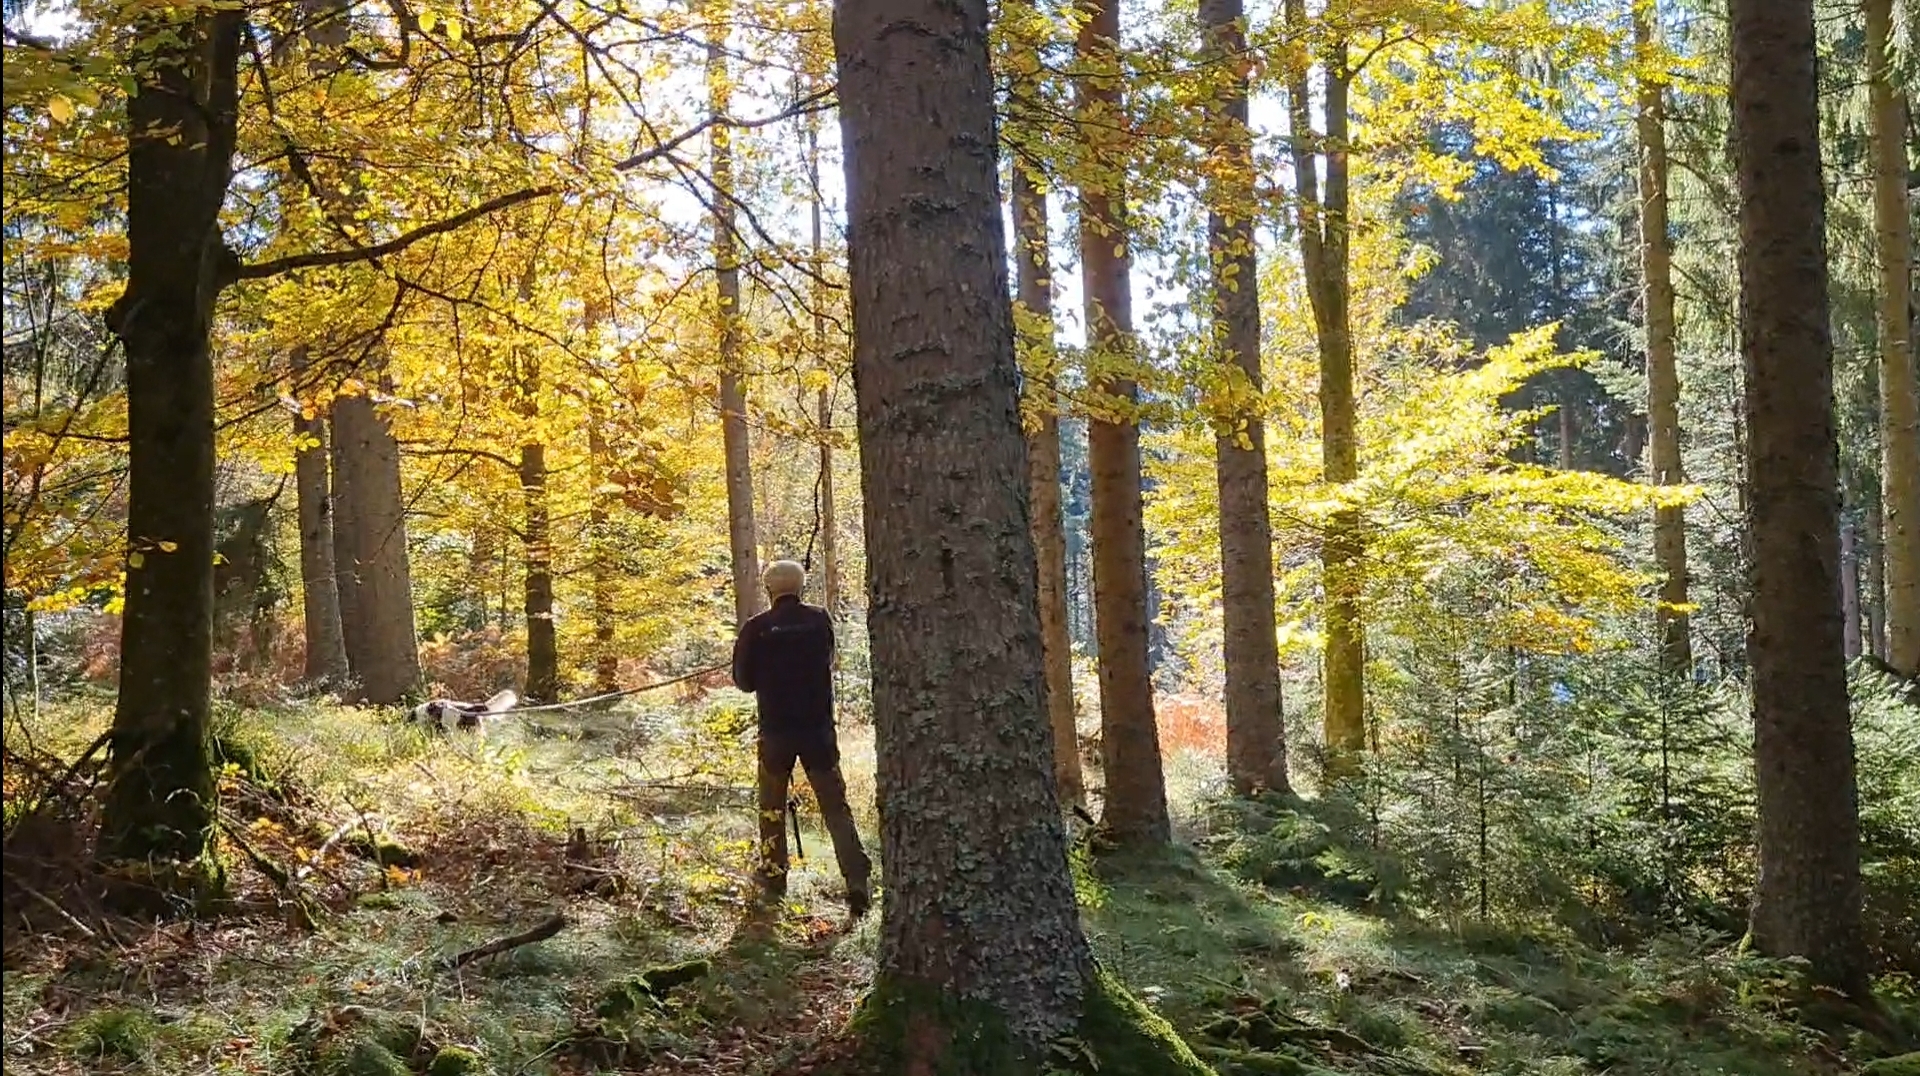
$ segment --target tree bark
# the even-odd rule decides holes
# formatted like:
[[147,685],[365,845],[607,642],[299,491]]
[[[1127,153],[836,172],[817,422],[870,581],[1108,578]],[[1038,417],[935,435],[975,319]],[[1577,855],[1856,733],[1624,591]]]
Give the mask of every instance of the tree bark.
[[1078,35],[1077,52],[1084,71],[1076,88],[1082,135],[1087,141],[1088,160],[1082,162],[1080,242],[1093,389],[1110,413],[1089,415],[1088,451],[1092,485],[1093,590],[1102,722],[1103,825],[1119,843],[1161,844],[1171,837],[1150,674],[1147,589],[1139,425],[1133,413],[1139,396],[1130,368],[1135,361],[1124,193],[1125,161],[1117,133],[1124,125],[1118,58],[1118,2],[1095,0],[1082,5],[1085,20]]
[[[1297,192],[1297,213],[1303,268],[1315,321],[1319,356],[1324,478],[1330,484],[1345,485],[1358,477],[1357,423],[1349,300],[1350,291],[1348,114],[1350,76],[1346,40],[1337,37],[1326,45],[1321,61],[1325,74],[1325,136],[1316,136],[1310,119],[1309,70],[1304,64],[1289,75],[1290,120],[1298,136],[1292,140]],[[1364,539],[1359,511],[1343,508],[1329,518],[1321,546],[1325,596],[1324,721],[1329,773],[1336,778],[1355,772],[1367,742],[1365,714],[1365,629],[1361,606],[1364,589]],[[1303,30],[1308,26],[1303,0],[1285,0],[1287,23]],[[1320,195],[1316,157],[1323,154],[1326,161],[1325,193]]]
[[178,14],[167,10],[140,19],[128,61],[134,77],[128,104],[127,289],[108,313],[108,325],[126,348],[129,437],[128,546],[118,694],[111,731],[98,854],[102,860],[140,863],[142,872],[163,887],[204,893],[219,878],[210,843],[218,793],[208,748],[213,621],[214,383],[209,338],[225,252],[217,218],[229,185],[236,137],[241,16],[237,11]]
[[[832,368],[828,360],[826,294],[823,284],[826,261],[823,221],[823,196],[820,183],[818,131],[818,113],[809,112],[804,120],[805,146],[810,192],[809,204],[811,233],[810,264],[815,280],[812,297],[812,347],[816,364],[829,380],[817,390],[819,522],[822,564],[820,590],[822,606],[837,617],[841,605],[840,574],[832,434]],[[819,72],[809,71],[808,87],[816,92],[823,87],[824,79]]]
[[1865,645],[1869,653],[1883,661],[1887,660],[1887,640],[1884,596],[1885,592],[1885,565],[1881,532],[1881,517],[1877,498],[1865,514],[1864,527],[1865,562],[1864,597],[1866,628]]
[[[1639,212],[1648,405],[1652,481],[1659,486],[1676,485],[1685,482],[1681,458],[1678,373],[1669,220],[1669,171],[1665,131],[1664,84],[1642,78],[1637,89],[1636,125],[1639,144]],[[1691,670],[1692,660],[1688,615],[1688,578],[1684,508],[1677,506],[1655,508],[1654,557],[1662,579],[1656,609],[1662,668],[1673,675],[1685,675]],[[1647,63],[1654,45],[1653,13],[1636,5],[1633,24],[1636,45]]]
[[[517,471],[523,500],[523,608],[527,637],[527,659],[524,696],[531,703],[555,702],[559,694],[559,669],[556,625],[554,619],[553,548],[551,541],[549,479],[544,442],[539,431],[543,377],[541,357],[535,344],[524,341],[511,352],[519,396],[519,412],[528,429],[521,445]],[[532,303],[535,293],[538,256],[531,256],[517,286],[518,298],[522,305]]]
[[1022,1076],[1040,1071],[1048,1044],[1071,1030],[1133,1062],[1156,1053],[1167,1059],[1155,1071],[1206,1072],[1164,1024],[1148,1015],[1128,1043],[1099,1025],[1112,982],[1094,968],[1076,908],[1053,775],[1036,601],[1037,567],[1030,527],[1005,242],[1000,222],[986,0],[841,0],[833,10],[851,232],[850,271],[874,665],[874,699],[886,889],[876,983],[857,1023],[875,1071]]
[[1846,511],[1843,499],[1843,513],[1840,523],[1840,597],[1843,628],[1844,656],[1850,662],[1862,655],[1863,641],[1860,595],[1859,544],[1851,513]]
[[1880,355],[1881,426],[1888,663],[1907,675],[1920,674],[1920,369],[1916,365],[1911,319],[1913,298],[1912,225],[1906,140],[1909,99],[1896,84],[1891,58],[1893,0],[1866,0],[1867,56],[1874,170],[1874,217],[1878,271],[1877,336]]
[[376,704],[395,704],[420,687],[421,675],[414,621],[398,446],[387,419],[378,413],[368,390],[337,397],[333,406],[331,447],[335,486],[335,558],[346,650],[364,701]]
[[[327,446],[328,434],[326,420],[318,415],[306,417],[296,412],[293,417],[294,435],[301,446],[296,450],[295,470],[305,642],[304,677],[311,685],[338,689],[348,682],[350,674],[342,627],[334,557],[334,529]],[[302,347],[292,362],[296,372],[308,369],[307,351]]]
[[1242,0],[1202,0],[1198,13],[1216,59],[1224,68],[1212,102],[1209,229],[1215,346],[1220,349],[1224,406],[1215,418],[1222,565],[1227,767],[1233,791],[1242,796],[1262,791],[1289,792],[1275,617],[1276,603],[1263,413],[1257,245],[1253,222],[1256,209],[1249,115],[1247,61]]
[[1053,739],[1055,776],[1059,797],[1064,803],[1083,804],[1085,799],[1072,680],[1072,645],[1069,631],[1066,579],[1066,550],[1060,478],[1061,464],[1060,423],[1055,359],[1049,224],[1045,197],[1028,169],[1036,166],[1017,159],[1012,163],[1011,198],[1014,226],[1018,300],[1038,337],[1030,342],[1030,352],[1038,358],[1022,382],[1030,398],[1028,420],[1028,481],[1032,534],[1037,560],[1037,581],[1046,707]]
[[554,621],[552,551],[545,445],[536,440],[521,445],[518,472],[524,505],[523,540],[525,553],[523,603],[527,634],[527,665],[525,696],[530,703],[555,702],[559,693],[559,677],[556,626]]
[[611,494],[603,488],[607,483],[609,449],[604,428],[606,417],[604,409],[594,397],[589,406],[589,464],[592,492],[589,507],[590,602],[593,627],[594,690],[597,695],[618,689],[619,656],[616,646],[617,615],[614,605],[614,572],[611,527]]
[[1752,912],[1753,942],[1765,954],[1806,957],[1817,980],[1851,993],[1867,990],[1867,958],[1862,933],[1856,783],[1839,602],[1837,458],[1817,97],[1815,33],[1812,0],[1730,0],[1734,153],[1740,192],[1741,347],[1744,359],[1752,587],[1749,657],[1753,670],[1759,869]]
[[[731,561],[737,624],[743,624],[763,607],[759,574],[750,437],[747,425],[741,340],[739,262],[733,202],[733,168],[730,128],[717,122],[710,130],[710,164],[714,191],[712,221],[717,293],[718,346],[720,369],[719,402],[722,418]],[[701,0],[709,22],[706,72],[710,114],[717,119],[730,114],[731,86],[726,50],[731,28],[731,0]]]

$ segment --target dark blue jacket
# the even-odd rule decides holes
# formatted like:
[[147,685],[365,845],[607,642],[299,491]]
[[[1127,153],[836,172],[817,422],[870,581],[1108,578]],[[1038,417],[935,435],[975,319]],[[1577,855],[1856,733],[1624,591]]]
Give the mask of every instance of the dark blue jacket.
[[737,688],[756,695],[760,730],[763,735],[819,735],[833,730],[833,695],[832,670],[835,642],[831,618],[825,609],[804,603],[790,594],[777,599],[769,609],[749,619],[738,634],[733,651],[732,676]]

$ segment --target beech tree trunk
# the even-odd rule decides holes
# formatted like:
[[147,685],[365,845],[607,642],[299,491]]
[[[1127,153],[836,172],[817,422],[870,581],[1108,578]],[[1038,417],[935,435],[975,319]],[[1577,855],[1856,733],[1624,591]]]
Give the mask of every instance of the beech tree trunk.
[[[804,122],[810,194],[810,218],[811,232],[810,263],[815,279],[812,295],[812,343],[816,363],[829,379],[817,390],[819,523],[822,565],[820,591],[822,606],[837,617],[840,605],[840,570],[833,466],[831,370],[827,345],[826,293],[822,285],[826,262],[819,166],[818,113],[809,111]],[[818,90],[824,80],[818,72],[809,72],[808,89]]]
[[1865,574],[1863,603],[1865,607],[1866,631],[1865,645],[1869,653],[1883,661],[1887,660],[1887,639],[1884,595],[1886,580],[1883,546],[1881,539],[1881,517],[1876,500],[1865,515],[1864,527],[1865,551]]
[[[1669,172],[1665,131],[1664,85],[1644,80],[1638,85],[1636,118],[1639,146],[1639,212],[1648,405],[1652,481],[1661,486],[1684,483],[1680,441],[1679,392],[1669,221]],[[1656,610],[1662,667],[1670,673],[1683,676],[1691,670],[1692,660],[1688,615],[1688,578],[1684,509],[1674,505],[1655,509],[1654,534],[1655,561],[1662,578]],[[1633,23],[1636,44],[1644,54],[1656,44],[1649,13],[1636,5]]]
[[556,701],[559,691],[557,640],[553,609],[552,550],[549,521],[548,476],[544,444],[531,440],[521,446],[518,473],[523,497],[525,565],[523,603],[527,634],[527,666],[525,694],[529,702],[541,703]]
[[[873,1072],[1022,1076],[1040,1071],[1049,1043],[1075,1029],[1097,1050],[1136,1063],[1155,1052],[1168,1059],[1154,1071],[1206,1073],[1161,1021],[1111,991],[1111,980],[1095,970],[1075,903],[1053,774],[1036,599],[1037,569],[1027,505],[1028,458],[1020,424],[1014,338],[998,192],[986,0],[840,0],[833,10],[851,232],[850,268],[869,585],[885,892],[876,983],[857,1022]],[[1120,1005],[1140,1022],[1109,1033],[1097,1020]]]
[[1893,0],[1866,0],[1867,52],[1874,172],[1874,214],[1878,275],[1877,334],[1880,357],[1881,422],[1887,640],[1888,662],[1906,675],[1920,674],[1920,369],[1916,365],[1911,319],[1913,297],[1912,226],[1906,141],[1909,98],[1898,86],[1891,61]]
[[[545,445],[538,432],[543,378],[541,358],[534,344],[526,343],[514,350],[513,360],[518,382],[520,416],[526,421],[528,432],[520,448],[518,472],[523,504],[523,545],[524,553],[523,608],[527,637],[527,662],[524,694],[530,703],[556,702],[560,691],[556,625],[554,619],[553,556],[550,522],[550,503]],[[523,304],[533,301],[538,258],[530,258],[518,286],[518,297]]]
[[1248,120],[1248,65],[1241,0],[1202,0],[1198,12],[1214,53],[1225,67],[1213,99],[1209,226],[1215,346],[1221,350],[1223,405],[1215,420],[1222,565],[1227,767],[1233,791],[1242,796],[1262,791],[1289,792],[1275,617],[1276,603],[1263,413],[1259,299],[1252,141]]
[[741,349],[739,269],[734,207],[730,197],[734,186],[730,128],[717,120],[729,116],[731,89],[726,50],[731,28],[731,0],[701,0],[709,21],[706,71],[710,113],[717,119],[709,131],[713,188],[713,235],[717,290],[718,345],[720,369],[719,400],[722,418],[731,561],[737,624],[743,624],[763,607],[758,559],[750,437],[747,425]]
[[1844,655],[1849,662],[1862,655],[1863,642],[1860,594],[1859,547],[1857,532],[1843,499],[1843,513],[1840,525],[1840,597],[1843,627]]
[[[295,437],[304,445],[295,452],[295,470],[305,644],[304,678],[318,687],[339,689],[347,684],[350,674],[343,634],[335,568],[332,499],[327,447],[328,433],[326,420],[317,414],[310,418],[296,412],[292,420]],[[295,371],[306,370],[309,361],[303,347],[292,361]]]
[[589,436],[589,460],[591,495],[589,510],[590,601],[593,626],[594,693],[600,694],[617,690],[619,659],[616,643],[617,614],[614,605],[614,547],[611,533],[611,494],[602,488],[607,484],[609,448],[605,434],[606,411],[596,402],[590,403]]
[[111,731],[98,853],[103,860],[138,864],[143,877],[127,894],[156,911],[165,906],[150,896],[165,891],[207,892],[219,879],[210,849],[217,790],[208,747],[214,599],[214,383],[209,340],[225,255],[217,218],[230,182],[237,116],[241,14],[232,11],[185,14],[158,10],[138,21],[129,63],[135,77],[128,103],[128,286],[108,313],[108,325],[124,345],[127,362],[129,465],[126,577],[117,702]]
[[348,657],[364,702],[394,705],[419,688],[421,677],[414,620],[398,446],[387,419],[379,414],[370,395],[364,391],[336,398],[333,409],[331,447],[335,488],[335,558],[344,636]]
[[1033,354],[1039,357],[1022,382],[1030,398],[1028,418],[1028,482],[1032,534],[1037,560],[1037,581],[1046,707],[1053,740],[1056,785],[1062,802],[1083,805],[1085,798],[1072,683],[1072,645],[1069,631],[1066,580],[1066,550],[1060,476],[1061,455],[1050,259],[1050,230],[1045,197],[1028,170],[1035,165],[1017,159],[1012,163],[1011,202],[1015,236],[1018,300],[1040,338],[1029,342]]
[[[1348,484],[1358,477],[1357,423],[1349,300],[1350,289],[1348,104],[1350,79],[1347,42],[1336,37],[1323,48],[1325,136],[1316,136],[1311,120],[1308,66],[1303,64],[1289,76],[1289,105],[1292,127],[1302,135],[1292,140],[1297,190],[1297,219],[1304,274],[1315,321],[1319,356],[1324,478],[1329,484]],[[1340,510],[1330,517],[1321,543],[1325,598],[1324,721],[1329,773],[1336,778],[1355,772],[1367,742],[1365,711],[1365,634],[1361,603],[1364,590],[1364,538],[1358,510]],[[1285,0],[1286,22],[1304,30],[1308,25],[1303,0]],[[1317,157],[1325,156],[1325,195],[1320,192]]]
[[1759,870],[1751,917],[1755,946],[1769,955],[1805,957],[1818,980],[1851,993],[1867,990],[1867,956],[1863,940],[1855,770],[1839,601],[1837,457],[1817,97],[1815,32],[1812,0],[1730,0],[1734,153],[1740,193],[1741,348],[1744,357],[1752,585],[1749,657],[1753,671]]
[[1119,843],[1166,842],[1171,834],[1155,715],[1149,656],[1149,621],[1142,492],[1142,464],[1136,407],[1138,394],[1130,369],[1135,360],[1124,186],[1123,108],[1117,53],[1119,25],[1117,0],[1093,0],[1082,5],[1085,20],[1078,35],[1077,52],[1084,71],[1076,88],[1082,133],[1089,151],[1081,182],[1080,246],[1093,388],[1108,413],[1089,416],[1088,452],[1091,477],[1094,610],[1102,725],[1101,751],[1104,780],[1103,825]]

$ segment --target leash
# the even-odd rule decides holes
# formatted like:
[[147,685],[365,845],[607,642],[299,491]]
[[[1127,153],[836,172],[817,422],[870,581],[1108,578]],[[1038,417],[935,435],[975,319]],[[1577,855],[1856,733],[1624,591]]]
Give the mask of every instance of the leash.
[[723,662],[669,679],[638,687],[620,690],[573,701],[529,706],[517,706],[501,712],[514,714],[564,710],[587,706],[682,683],[727,668],[730,662]]
[[801,831],[798,816],[798,797],[789,796],[787,803],[787,811],[791,822],[795,846],[796,857],[805,860],[804,846],[801,839]]

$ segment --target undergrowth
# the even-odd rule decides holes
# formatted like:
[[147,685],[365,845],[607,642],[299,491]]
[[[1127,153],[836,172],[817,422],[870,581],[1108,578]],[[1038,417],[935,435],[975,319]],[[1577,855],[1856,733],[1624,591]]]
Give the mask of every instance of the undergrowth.
[[[844,926],[825,833],[808,831],[787,908],[757,913],[745,900],[752,736],[737,694],[702,701],[497,726],[483,739],[426,737],[377,712],[315,704],[220,713],[222,851],[234,875],[234,902],[215,917],[159,925],[120,919],[92,898],[87,863],[96,765],[72,765],[103,730],[109,712],[99,700],[54,707],[8,729],[7,864],[10,898],[6,916],[5,1065],[24,1073],[245,1073],[272,1076],[534,1075],[593,1070],[800,1075],[833,1048],[869,984],[879,917]],[[1549,920],[1464,921],[1431,914],[1407,893],[1405,867],[1357,837],[1356,819],[1323,802],[1215,803],[1218,771],[1196,750],[1178,758],[1182,849],[1154,855],[1103,854],[1077,842],[1071,862],[1090,938],[1103,970],[1224,1076],[1506,1074],[1536,1076],[1778,1076],[1900,1071],[1885,1044],[1810,1024],[1798,969],[1738,952],[1733,939],[1698,928],[1611,946]],[[870,736],[843,729],[845,764],[863,832],[873,834]],[[1092,1034],[1059,1044],[1058,1071],[1125,1071],[1111,1044]],[[565,922],[545,938],[452,966],[455,956],[558,916]],[[1920,1031],[1911,981],[1895,976],[1880,984],[1888,1010]]]

